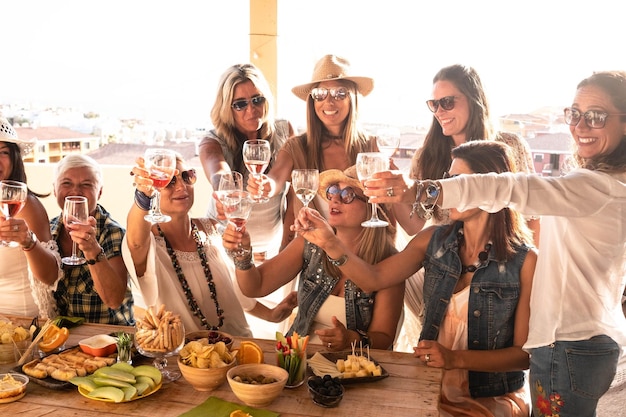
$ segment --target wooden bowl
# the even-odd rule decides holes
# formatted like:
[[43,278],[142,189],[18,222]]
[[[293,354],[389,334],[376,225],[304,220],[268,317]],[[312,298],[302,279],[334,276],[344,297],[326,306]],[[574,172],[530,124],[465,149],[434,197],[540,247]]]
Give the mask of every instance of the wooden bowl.
[[[247,406],[260,408],[265,407],[272,403],[280,394],[284,388],[288,378],[288,372],[278,366],[267,364],[242,364],[234,367],[227,372],[227,380],[234,394]],[[264,378],[273,378],[277,382],[252,384],[238,381],[240,378],[244,380],[251,378],[257,379]]]
[[178,360],[178,366],[184,378],[195,390],[207,392],[215,390],[226,381],[227,372],[236,365],[236,359],[226,366],[217,368],[197,368],[184,364],[179,357]]

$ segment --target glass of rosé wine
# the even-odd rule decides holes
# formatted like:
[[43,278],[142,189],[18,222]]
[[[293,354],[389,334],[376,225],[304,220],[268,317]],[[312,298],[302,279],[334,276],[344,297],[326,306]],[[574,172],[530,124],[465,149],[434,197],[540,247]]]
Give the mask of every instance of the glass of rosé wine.
[[150,178],[153,182],[154,192],[154,196],[150,212],[143,218],[147,221],[154,223],[162,223],[171,221],[171,217],[161,212],[160,207],[160,191],[166,187],[171,181],[176,169],[176,155],[174,151],[163,148],[148,148],[144,154],[144,158],[145,168],[149,171]]
[[[249,140],[244,142],[242,153],[243,153],[243,161],[251,175],[261,184],[263,174],[267,168],[271,159],[271,148],[269,142],[266,140],[258,139],[256,140]],[[264,197],[262,191],[258,195],[253,197],[253,201],[257,203],[264,203],[270,200],[268,197]]]
[[[10,180],[0,181],[0,207],[2,214],[5,218],[7,220],[17,215],[23,207],[27,198],[27,186],[22,182]],[[7,246],[16,247],[20,245],[16,242],[10,242],[0,241],[0,246]]]
[[[246,223],[250,215],[252,209],[253,201],[247,191],[234,191],[224,196],[222,202],[225,214],[229,222],[233,223],[235,226],[237,231],[241,231]],[[246,249],[241,248],[231,251],[231,255],[237,257],[246,255],[248,253]]]

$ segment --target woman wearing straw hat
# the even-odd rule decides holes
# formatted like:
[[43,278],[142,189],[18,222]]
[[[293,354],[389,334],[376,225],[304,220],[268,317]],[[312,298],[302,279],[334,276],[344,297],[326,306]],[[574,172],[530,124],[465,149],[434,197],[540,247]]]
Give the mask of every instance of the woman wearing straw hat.
[[[346,259],[330,259],[321,248],[304,240],[301,236],[297,236],[286,248],[273,258],[256,268],[250,255],[235,258],[237,280],[243,293],[250,297],[261,297],[290,282],[299,276],[298,295],[298,312],[288,334],[294,331],[302,335],[310,335],[312,343],[323,344],[327,349],[335,351],[349,349],[352,343],[367,345],[379,349],[388,349],[392,347],[402,314],[402,300],[404,292],[404,281],[376,292],[365,292],[355,285],[350,274],[343,274],[339,268]],[[331,169],[321,173],[318,196],[326,201],[329,224],[335,229],[337,238],[367,263],[376,263],[397,252],[393,240],[394,230],[393,226],[382,228],[363,228],[360,223],[371,216],[371,206],[363,196],[363,186],[356,176],[356,170],[352,167],[345,171]],[[250,248],[250,235],[245,228],[239,233],[230,223],[223,235],[224,246],[230,250],[241,247]]]
[[[0,241],[17,242],[18,246],[0,246],[0,264],[2,271],[0,278],[0,287],[2,291],[0,297],[0,313],[27,316],[55,317],[55,305],[51,290],[42,282],[52,283],[62,276],[59,257],[56,244],[51,238],[47,212],[39,199],[40,195],[28,190],[26,203],[18,214],[8,220],[0,214]],[[19,139],[16,132],[6,118],[0,118],[0,180],[11,180],[26,183],[27,179],[22,157],[28,154],[37,141]]]
[[[290,139],[279,152],[275,163],[268,173],[269,181],[264,184],[264,192],[271,196],[281,189],[289,179],[293,169],[317,169],[321,171],[329,169],[344,170],[356,163],[356,157],[359,152],[369,152],[378,150],[375,139],[358,126],[358,105],[359,97],[366,96],[373,90],[374,82],[372,78],[354,75],[347,59],[334,55],[326,55],[319,60],[315,66],[311,82],[292,88],[292,92],[307,103],[307,133]],[[326,205],[318,196],[309,206],[321,210],[326,216]],[[248,184],[248,192],[258,192],[258,184],[251,180]],[[295,198],[291,200],[295,214],[303,204]]]

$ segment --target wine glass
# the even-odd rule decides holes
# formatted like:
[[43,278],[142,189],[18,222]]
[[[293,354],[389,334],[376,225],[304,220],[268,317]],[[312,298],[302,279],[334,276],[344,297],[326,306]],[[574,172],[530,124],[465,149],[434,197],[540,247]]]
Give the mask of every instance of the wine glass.
[[[227,219],[235,225],[237,231],[241,231],[247,221],[252,209],[253,201],[247,191],[233,191],[226,195],[223,200],[224,211]],[[231,251],[231,255],[238,257],[243,256],[247,254],[247,250],[240,247],[238,249]]]
[[[76,224],[86,224],[89,215],[87,198],[83,196],[69,196],[65,198],[63,212],[63,219],[66,229],[69,225]],[[71,256],[62,258],[63,264],[70,265],[81,265],[86,262],[84,258],[77,256],[77,245],[75,241],[72,241],[72,252]]]
[[[368,179],[375,173],[387,170],[389,169],[389,158],[382,152],[357,153],[356,167],[358,178],[362,182]],[[372,203],[372,214],[370,219],[360,224],[364,227],[386,227],[389,223],[378,218],[377,207],[377,203]]]
[[389,158],[393,156],[399,147],[400,143],[400,133],[399,129],[392,127],[386,127],[384,128],[378,129],[377,134],[376,140],[379,151],[384,154]]
[[[262,178],[261,174],[267,169],[271,158],[271,150],[269,142],[266,140],[259,139],[255,140],[249,140],[244,142],[242,153],[243,153],[243,160],[248,170],[255,179],[260,182]],[[253,197],[253,201],[257,203],[263,203],[269,201],[269,198],[263,196],[261,191],[258,195]]]
[[308,205],[313,199],[317,193],[319,185],[319,171],[316,169],[294,169],[291,176],[293,189],[296,195],[301,201],[306,208]]
[[160,206],[160,191],[168,185],[171,181],[176,168],[176,155],[174,151],[163,148],[148,148],[144,154],[144,158],[145,168],[150,172],[150,177],[153,181],[154,193],[154,197],[150,212],[144,216],[144,220],[154,223],[170,222],[171,217],[165,214],[161,213]]
[[243,178],[242,174],[236,171],[230,171],[217,174],[213,175],[213,184],[217,184],[217,189],[216,187],[215,192],[219,201],[222,202],[224,197],[229,193],[235,191],[243,191]]
[[[175,323],[167,323],[158,327],[157,329],[149,329],[143,328],[138,322],[135,326],[136,330],[134,340],[135,347],[138,353],[142,355],[153,359],[153,366],[159,370],[162,374],[164,383],[175,381],[181,377],[180,370],[167,370],[168,362],[168,357],[178,354],[184,345],[185,339],[185,333],[182,321]],[[168,341],[167,345],[163,342],[167,339]],[[144,342],[147,340],[151,340],[151,342]]]
[[[12,217],[16,216],[22,209],[27,199],[27,186],[22,182],[10,180],[0,181],[0,208],[5,219],[8,220]],[[16,242],[10,242],[0,241],[0,247],[5,246],[16,247],[20,245]]]

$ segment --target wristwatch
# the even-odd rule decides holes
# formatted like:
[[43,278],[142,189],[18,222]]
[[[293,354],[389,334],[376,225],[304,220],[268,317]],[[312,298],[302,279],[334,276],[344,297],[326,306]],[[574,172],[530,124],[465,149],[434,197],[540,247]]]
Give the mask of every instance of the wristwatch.
[[339,267],[343,265],[347,262],[348,258],[347,254],[343,254],[342,256],[337,259],[334,259],[330,258],[327,254],[327,258],[329,262],[333,265],[337,267]]
[[86,260],[86,263],[90,265],[93,265],[97,263],[98,262],[105,260],[106,258],[104,251],[104,249],[101,249],[101,250],[98,254],[95,259],[90,259]]

